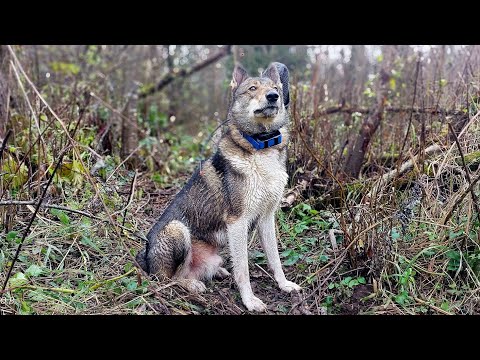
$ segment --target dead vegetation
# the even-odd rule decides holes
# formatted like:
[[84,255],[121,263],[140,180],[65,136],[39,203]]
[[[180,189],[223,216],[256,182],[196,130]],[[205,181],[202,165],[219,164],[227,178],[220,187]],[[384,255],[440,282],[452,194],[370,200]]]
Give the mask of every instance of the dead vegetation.
[[[366,47],[352,46],[348,60],[345,52],[333,61],[323,48],[313,48],[306,72],[297,71],[292,86],[292,141],[288,162],[290,181],[278,219],[279,246],[287,276],[304,287],[300,294],[283,294],[276,288],[255,235],[250,241],[250,268],[254,290],[268,305],[270,314],[479,314],[480,222],[478,199],[480,175],[479,48],[438,46],[423,54],[407,46],[384,46],[373,60],[368,58]],[[148,278],[135,267],[134,256],[143,244],[144,234],[187,179],[200,158],[208,136],[221,120],[218,109],[226,107],[228,89],[219,90],[224,77],[208,67],[215,63],[228,66],[230,48],[236,58],[243,48],[236,46],[217,49],[192,49],[191,63],[181,72],[178,52],[167,46],[164,63],[148,51],[164,51],[164,47],[117,48],[108,50],[97,47],[64,48],[57,54],[46,48],[0,46],[0,97],[7,99],[0,106],[0,246],[0,312],[7,314],[245,314],[233,278],[211,283],[206,294],[192,295],[168,279]],[[187,114],[194,114],[192,109],[177,108],[192,93],[200,93],[199,84],[210,88],[221,100],[201,112],[218,114],[188,127]],[[53,81],[41,79],[31,53],[39,52],[40,63],[48,64]],[[165,66],[164,73],[151,83],[132,84],[132,79],[145,78]],[[143,59],[145,74],[136,73],[128,65],[132,59]],[[176,101],[165,102],[164,94],[156,101],[147,95],[156,94],[155,88]],[[215,58],[196,73],[192,68]],[[189,85],[180,85],[184,77],[193,79]],[[79,55],[79,64],[70,59],[76,51]],[[170,79],[170,85],[157,87],[164,79]],[[112,90],[121,83],[122,93]]]

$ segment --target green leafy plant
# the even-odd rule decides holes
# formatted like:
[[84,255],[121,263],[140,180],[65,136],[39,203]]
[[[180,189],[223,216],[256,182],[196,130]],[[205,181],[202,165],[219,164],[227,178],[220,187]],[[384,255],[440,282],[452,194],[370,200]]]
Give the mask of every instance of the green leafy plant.
[[337,282],[333,282],[329,283],[328,288],[328,294],[325,298],[322,304],[324,306],[330,311],[334,311],[333,310],[334,301],[336,300],[340,303],[345,300],[351,297],[354,291],[355,287],[366,284],[366,279],[362,276],[356,277],[348,276]]
[[70,219],[68,215],[63,211],[58,209],[53,208],[51,209],[50,210],[51,214],[55,216],[60,220],[62,224],[67,225],[71,224],[70,223]]
[[455,272],[459,270],[461,258],[461,253],[458,251],[452,250],[450,250],[446,252],[446,257],[449,259],[447,267],[447,270]]
[[330,283],[328,287],[328,289],[338,289],[343,290],[348,289],[352,289],[356,286],[357,286],[361,284],[366,284],[366,281],[364,277],[359,277],[355,278],[348,276],[341,280],[340,282],[336,283]]
[[414,291],[415,279],[416,271],[412,267],[414,260],[408,262],[405,258],[400,258],[399,262],[401,266],[405,266],[405,269],[399,274],[392,275],[399,280],[397,280],[398,288],[398,293],[394,297],[395,302],[401,305],[406,305],[412,302],[413,300],[410,293]]

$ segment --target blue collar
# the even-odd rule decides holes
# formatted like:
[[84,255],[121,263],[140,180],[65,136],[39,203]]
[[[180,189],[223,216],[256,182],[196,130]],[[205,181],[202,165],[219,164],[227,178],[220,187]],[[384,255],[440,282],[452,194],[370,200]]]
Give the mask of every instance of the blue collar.
[[278,129],[269,133],[262,133],[250,135],[246,134],[242,132],[243,137],[257,150],[271,147],[281,143],[282,141],[282,135]]

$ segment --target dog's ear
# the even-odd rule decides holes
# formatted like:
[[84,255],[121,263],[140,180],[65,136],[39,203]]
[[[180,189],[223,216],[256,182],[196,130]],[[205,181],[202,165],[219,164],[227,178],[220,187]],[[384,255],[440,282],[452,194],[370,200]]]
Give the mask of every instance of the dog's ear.
[[231,86],[233,92],[246,78],[247,80],[248,76],[247,72],[241,65],[237,64],[234,69],[232,76]]
[[262,77],[266,77],[271,79],[274,83],[279,83],[280,81],[280,79],[277,67],[276,67],[275,63],[271,63],[266,70],[262,73]]
[[289,97],[289,72],[287,66],[282,63],[276,62],[272,62],[274,63],[270,64],[275,66],[277,70],[279,75],[280,81],[282,83],[283,97],[285,107],[288,108],[289,102],[290,102]]

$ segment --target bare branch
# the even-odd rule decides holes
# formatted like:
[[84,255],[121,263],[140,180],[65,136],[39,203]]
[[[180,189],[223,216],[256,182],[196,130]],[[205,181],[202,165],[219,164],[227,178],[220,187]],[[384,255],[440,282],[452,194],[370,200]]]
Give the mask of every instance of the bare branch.
[[175,80],[179,78],[185,78],[198,71],[217,61],[231,53],[231,45],[227,45],[223,47],[215,54],[206,59],[195,64],[191,68],[182,69],[175,73],[171,72],[165,75],[157,84],[154,88],[152,88],[145,92],[140,94],[138,98],[144,98],[155,93],[160,91],[169,84]]
[[[426,108],[410,107],[393,107],[385,107],[383,111],[387,113],[410,113],[422,114],[441,115],[450,116],[465,115],[465,112],[461,110],[451,109]],[[369,114],[373,111],[371,109],[359,107],[346,107],[342,105],[337,106],[331,107],[325,109],[318,112],[318,116],[324,116],[333,114],[338,113],[346,113],[351,114],[356,113],[365,114]]]
[[[402,174],[406,172],[412,168],[419,158],[419,154],[413,158],[407,161],[397,168],[396,168],[385,174],[379,179],[377,183],[373,188],[368,195],[370,198],[372,194],[375,194],[379,190],[380,186],[385,186],[392,180],[397,176]],[[425,156],[431,155],[436,153],[442,150],[441,146],[437,144],[433,144],[425,149]]]

